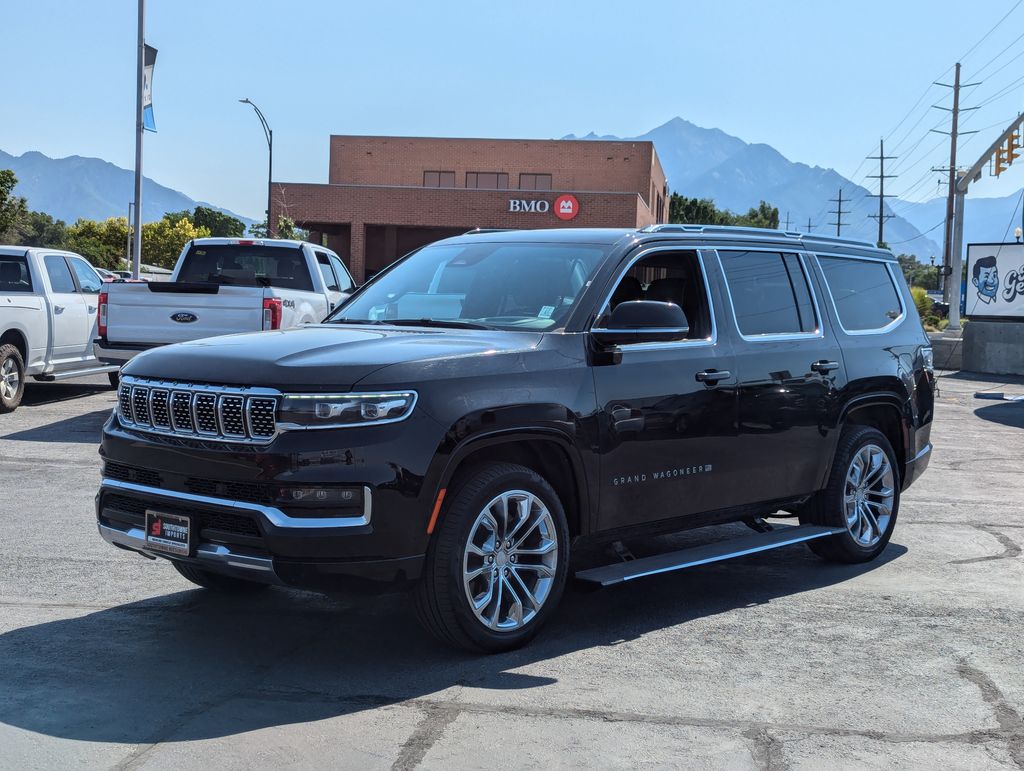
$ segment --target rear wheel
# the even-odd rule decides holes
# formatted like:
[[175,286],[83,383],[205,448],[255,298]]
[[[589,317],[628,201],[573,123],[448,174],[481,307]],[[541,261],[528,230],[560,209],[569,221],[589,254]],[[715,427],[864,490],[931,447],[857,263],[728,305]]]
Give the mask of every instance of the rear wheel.
[[808,542],[809,548],[824,559],[848,563],[869,562],[883,551],[891,537],[898,513],[900,480],[895,455],[887,437],[875,428],[863,426],[852,426],[845,429],[841,437],[827,487],[816,496],[801,515],[801,522],[844,528],[842,533]]
[[14,345],[7,344],[0,346],[0,413],[13,412],[20,404],[23,396],[25,381],[25,368],[23,359],[18,349]]
[[173,567],[185,578],[195,584],[204,588],[225,593],[245,594],[259,591],[269,588],[269,585],[254,581],[250,581],[220,574],[177,561],[172,561]]
[[417,616],[427,629],[444,642],[475,651],[492,652],[511,650],[524,644],[535,635],[557,605],[565,586],[568,567],[568,530],[561,501],[548,482],[532,470],[512,463],[494,463],[476,469],[455,492],[429,549],[423,577],[416,591]]

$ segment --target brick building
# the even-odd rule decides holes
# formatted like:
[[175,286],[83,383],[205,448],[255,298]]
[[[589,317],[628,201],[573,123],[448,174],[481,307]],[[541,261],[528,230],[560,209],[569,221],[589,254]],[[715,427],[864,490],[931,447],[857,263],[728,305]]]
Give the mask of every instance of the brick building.
[[327,245],[343,257],[358,281],[390,264],[394,259],[426,243],[477,228],[641,227],[667,220],[668,193],[665,175],[652,143],[613,141],[451,139],[392,137],[331,136],[328,184],[280,183],[273,184],[273,216],[286,215],[311,232],[314,241],[325,235]]

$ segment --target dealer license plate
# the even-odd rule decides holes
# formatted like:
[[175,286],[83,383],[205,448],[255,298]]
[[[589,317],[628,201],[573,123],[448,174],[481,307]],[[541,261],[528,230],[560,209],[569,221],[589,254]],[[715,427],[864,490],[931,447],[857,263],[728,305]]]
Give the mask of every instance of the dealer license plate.
[[191,552],[191,525],[189,517],[170,514],[152,510],[146,510],[146,547],[152,550],[164,552],[181,556],[189,556]]

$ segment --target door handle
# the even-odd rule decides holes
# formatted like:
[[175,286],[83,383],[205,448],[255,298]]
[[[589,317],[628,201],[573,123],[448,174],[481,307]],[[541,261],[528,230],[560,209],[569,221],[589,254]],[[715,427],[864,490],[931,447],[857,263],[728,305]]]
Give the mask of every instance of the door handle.
[[833,371],[839,368],[839,362],[823,360],[812,363],[811,370],[822,374]]
[[54,312],[58,314],[63,312],[65,309],[65,307],[60,305],[54,305],[53,308],[54,308]]
[[728,371],[722,370],[721,371],[712,369],[703,371],[696,373],[695,378],[698,382],[702,382],[706,385],[715,385],[720,381],[730,378],[732,374]]
[[89,314],[90,313],[96,312],[97,309],[96,306],[87,306]]

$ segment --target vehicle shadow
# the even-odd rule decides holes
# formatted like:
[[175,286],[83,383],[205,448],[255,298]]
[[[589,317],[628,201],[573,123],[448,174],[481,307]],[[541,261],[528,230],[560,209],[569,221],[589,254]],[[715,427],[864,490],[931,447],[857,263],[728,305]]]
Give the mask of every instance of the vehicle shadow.
[[492,690],[538,689],[558,683],[553,677],[517,673],[513,670],[581,650],[618,645],[668,627],[684,626],[692,620],[742,609],[854,579],[904,555],[907,548],[892,543],[875,563],[855,566],[826,564],[803,549],[787,549],[591,592],[571,586],[550,626],[524,650],[480,657],[446,648],[417,627],[403,596],[345,601],[276,588],[257,597],[231,598],[199,590],[186,591],[82,615],[18,628],[0,636],[0,723],[46,735],[74,740],[143,744],[169,740],[188,741],[228,736],[267,727],[316,721],[438,693],[457,685]]
[[4,435],[2,439],[17,441],[73,443],[99,444],[103,425],[111,413],[111,409],[107,408],[75,416],[44,425]]
[[20,408],[48,405],[106,392],[113,396],[115,392],[107,382],[99,383],[64,382],[48,383],[29,380],[26,384]]
[[1014,428],[1024,428],[1024,402],[1016,402],[1004,401],[975,409],[974,414],[983,420]]

